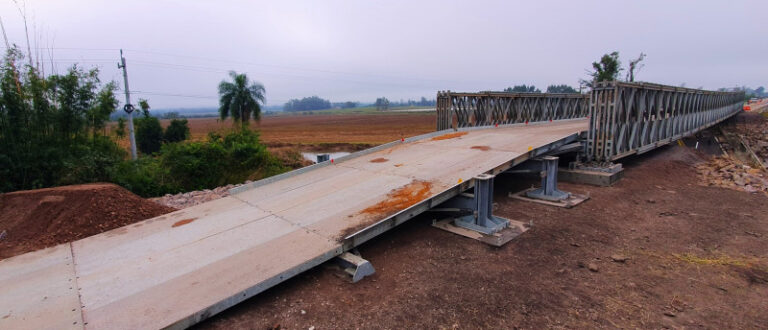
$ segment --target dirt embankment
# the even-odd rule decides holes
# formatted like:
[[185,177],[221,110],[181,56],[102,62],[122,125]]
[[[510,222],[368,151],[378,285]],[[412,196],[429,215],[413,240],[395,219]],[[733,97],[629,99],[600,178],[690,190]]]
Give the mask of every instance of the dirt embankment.
[[87,237],[106,231],[174,211],[174,208],[163,206],[140,197],[116,185],[110,184],[86,184],[0,194],[0,237],[0,259]]

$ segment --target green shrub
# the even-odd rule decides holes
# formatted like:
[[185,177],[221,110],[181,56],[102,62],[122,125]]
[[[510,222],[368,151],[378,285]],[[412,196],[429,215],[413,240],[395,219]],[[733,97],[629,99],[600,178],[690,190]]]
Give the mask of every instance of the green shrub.
[[162,167],[168,170],[180,187],[186,190],[196,190],[216,187],[224,184],[224,173],[228,159],[226,150],[218,143],[195,142],[191,143],[179,143],[167,144],[163,146],[159,159]]
[[164,140],[169,143],[179,142],[188,139],[190,135],[190,131],[187,119],[172,119],[169,126],[166,129],[164,135]]
[[150,155],[160,150],[162,145],[163,137],[163,130],[158,119],[156,117],[147,116],[135,119],[134,122],[136,127],[135,138],[138,149],[145,155]]
[[174,182],[169,170],[161,166],[160,162],[157,158],[149,157],[142,157],[135,161],[126,160],[112,167],[110,173],[111,179],[110,181],[123,187],[142,197],[150,197],[159,196],[170,193],[173,194],[183,191]]
[[242,182],[249,179],[258,179],[284,172],[285,168],[276,158],[272,157],[260,142],[257,133],[246,129],[223,136],[216,134],[209,134],[209,140],[203,142],[165,143],[154,157],[141,157],[137,162],[125,161],[112,167],[111,181],[122,186],[143,197],[150,197],[185,191],[208,189]]
[[103,136],[96,136],[87,143],[75,145],[67,156],[63,162],[63,169],[61,177],[57,184],[62,185],[104,181],[109,181],[111,177],[111,173],[110,169],[123,161],[126,156],[126,152],[113,142],[109,137]]
[[195,190],[213,188],[233,183],[239,183],[254,177],[254,173],[264,172],[263,176],[283,172],[282,166],[272,159],[264,146],[259,142],[258,134],[249,130],[243,130],[231,133],[222,138],[216,135],[211,135],[211,139],[205,142],[179,143],[172,143],[164,145],[159,155],[162,167],[168,169],[173,176],[175,182],[184,190]]

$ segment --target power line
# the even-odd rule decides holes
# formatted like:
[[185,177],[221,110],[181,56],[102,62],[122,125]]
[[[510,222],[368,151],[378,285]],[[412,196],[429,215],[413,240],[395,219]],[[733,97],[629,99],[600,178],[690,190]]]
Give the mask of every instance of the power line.
[[431,81],[445,81],[443,80],[425,78],[427,79],[411,78],[413,77],[408,78],[396,76],[374,74],[354,72],[334,71],[330,70],[306,68],[278,65],[260,63],[219,59],[186,55],[165,53],[161,52],[139,50],[133,49],[127,49],[133,52],[150,54],[174,57],[178,57],[208,61],[255,66],[260,66],[277,68],[304,71],[312,71],[324,73],[364,76],[368,76],[385,78],[402,79],[422,80]]
[[[295,67],[219,59],[195,56],[131,49],[127,49],[128,52],[151,54],[165,56],[194,59],[223,63],[229,63],[250,66],[256,66],[337,74],[388,78],[393,79],[409,80],[414,83],[375,81],[322,76],[314,76],[280,72],[260,72],[259,74],[281,77],[349,82],[358,84],[409,87],[425,87],[414,82],[426,82],[433,79],[405,78],[392,76],[325,70],[299,68]],[[172,63],[136,59],[131,61],[133,66],[139,66],[188,71],[226,73],[232,71],[218,67]],[[197,95],[144,91],[131,91],[137,94],[204,99],[219,99],[215,96]],[[50,62],[57,63],[70,63],[74,62],[93,63],[114,63],[113,59],[96,57],[98,58],[76,58],[54,59]],[[66,47],[35,47],[36,50],[70,50],[104,52],[110,52],[120,50],[111,48],[88,48]]]
[[[297,74],[272,72],[261,72],[260,74],[282,77],[298,78],[305,79],[317,79],[321,80],[345,82],[361,84],[390,86],[411,87],[420,87],[424,85],[412,83],[376,81],[342,78],[318,76],[313,76]],[[132,65],[139,66],[181,70],[188,71],[201,72],[228,73],[233,70],[206,66],[181,64],[140,60],[131,60]],[[71,63],[75,62],[94,63],[112,63],[114,60],[106,59],[59,59],[52,61],[56,63]]]
[[[392,79],[429,82],[437,82],[441,83],[452,82],[458,82],[465,83],[472,82],[466,80],[456,81],[432,78],[419,78],[377,74],[339,71],[320,69],[270,64],[222,59],[180,54],[134,49],[124,49],[124,51],[129,52],[149,54],[181,58],[185,58],[199,60],[232,64],[268,67],[293,70],[302,71],[310,71],[324,73],[361,76],[365,76]],[[96,51],[116,51],[120,49],[104,48],[87,48],[65,47],[38,47],[35,49],[58,50],[73,50]],[[131,60],[133,62],[140,60]],[[223,69],[214,69],[218,71]],[[353,82],[360,82],[358,81],[350,81]]]
[[[213,99],[218,100],[219,98],[217,96],[203,95],[181,94],[177,93],[161,92],[143,91],[132,90],[130,94],[150,95],[155,96],[162,96],[177,97],[188,98],[209,99]],[[287,102],[287,100],[273,100],[272,103],[282,103]],[[118,92],[123,90],[121,88],[117,88]]]
[[[202,66],[189,65],[138,60],[133,60],[132,63],[138,66],[144,66],[161,68],[182,70],[191,71],[206,72],[227,73],[231,71],[226,69]],[[307,79],[313,79],[348,82],[361,84],[377,85],[400,86],[406,86],[404,83],[376,81],[358,80],[332,77],[312,76],[284,73],[262,72],[259,74],[278,76]],[[409,84],[409,86],[420,86],[413,84]]]
[[212,99],[217,99],[219,98],[214,96],[196,95],[183,94],[165,93],[160,92],[138,91],[131,91],[132,95],[133,94],[152,95],[157,96],[184,97],[189,98]]

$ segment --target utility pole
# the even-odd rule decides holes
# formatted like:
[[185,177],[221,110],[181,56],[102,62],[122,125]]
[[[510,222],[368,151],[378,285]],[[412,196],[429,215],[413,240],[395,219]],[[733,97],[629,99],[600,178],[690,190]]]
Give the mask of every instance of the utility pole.
[[131,152],[132,159],[135,160],[137,159],[136,145],[134,131],[134,126],[133,117],[132,113],[135,107],[131,104],[130,99],[130,94],[127,75],[126,62],[125,58],[123,57],[123,53],[122,48],[120,51],[121,61],[118,65],[118,68],[123,70],[124,86],[126,104],[124,105],[124,109],[128,115],[129,133]]

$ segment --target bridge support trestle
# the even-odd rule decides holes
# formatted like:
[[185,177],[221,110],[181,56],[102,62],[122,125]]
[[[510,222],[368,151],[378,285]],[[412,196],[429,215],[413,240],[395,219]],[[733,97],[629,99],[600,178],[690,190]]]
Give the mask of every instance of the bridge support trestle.
[[541,177],[541,188],[532,188],[516,193],[510,193],[510,197],[518,199],[550,205],[569,208],[583,202],[589,198],[589,196],[571,193],[559,190],[557,185],[558,179],[558,167],[559,157],[551,156],[545,156],[534,159],[527,167],[530,169],[515,170],[510,172],[528,172],[532,171],[530,168],[539,166],[539,173]]
[[473,178],[475,191],[471,194],[465,192],[441,204],[439,208],[433,208],[432,211],[453,213],[453,217],[433,222],[433,226],[467,237],[479,240],[488,244],[496,246],[501,246],[528,229],[527,225],[521,222],[498,217],[493,215],[493,187],[494,175],[481,174]]

